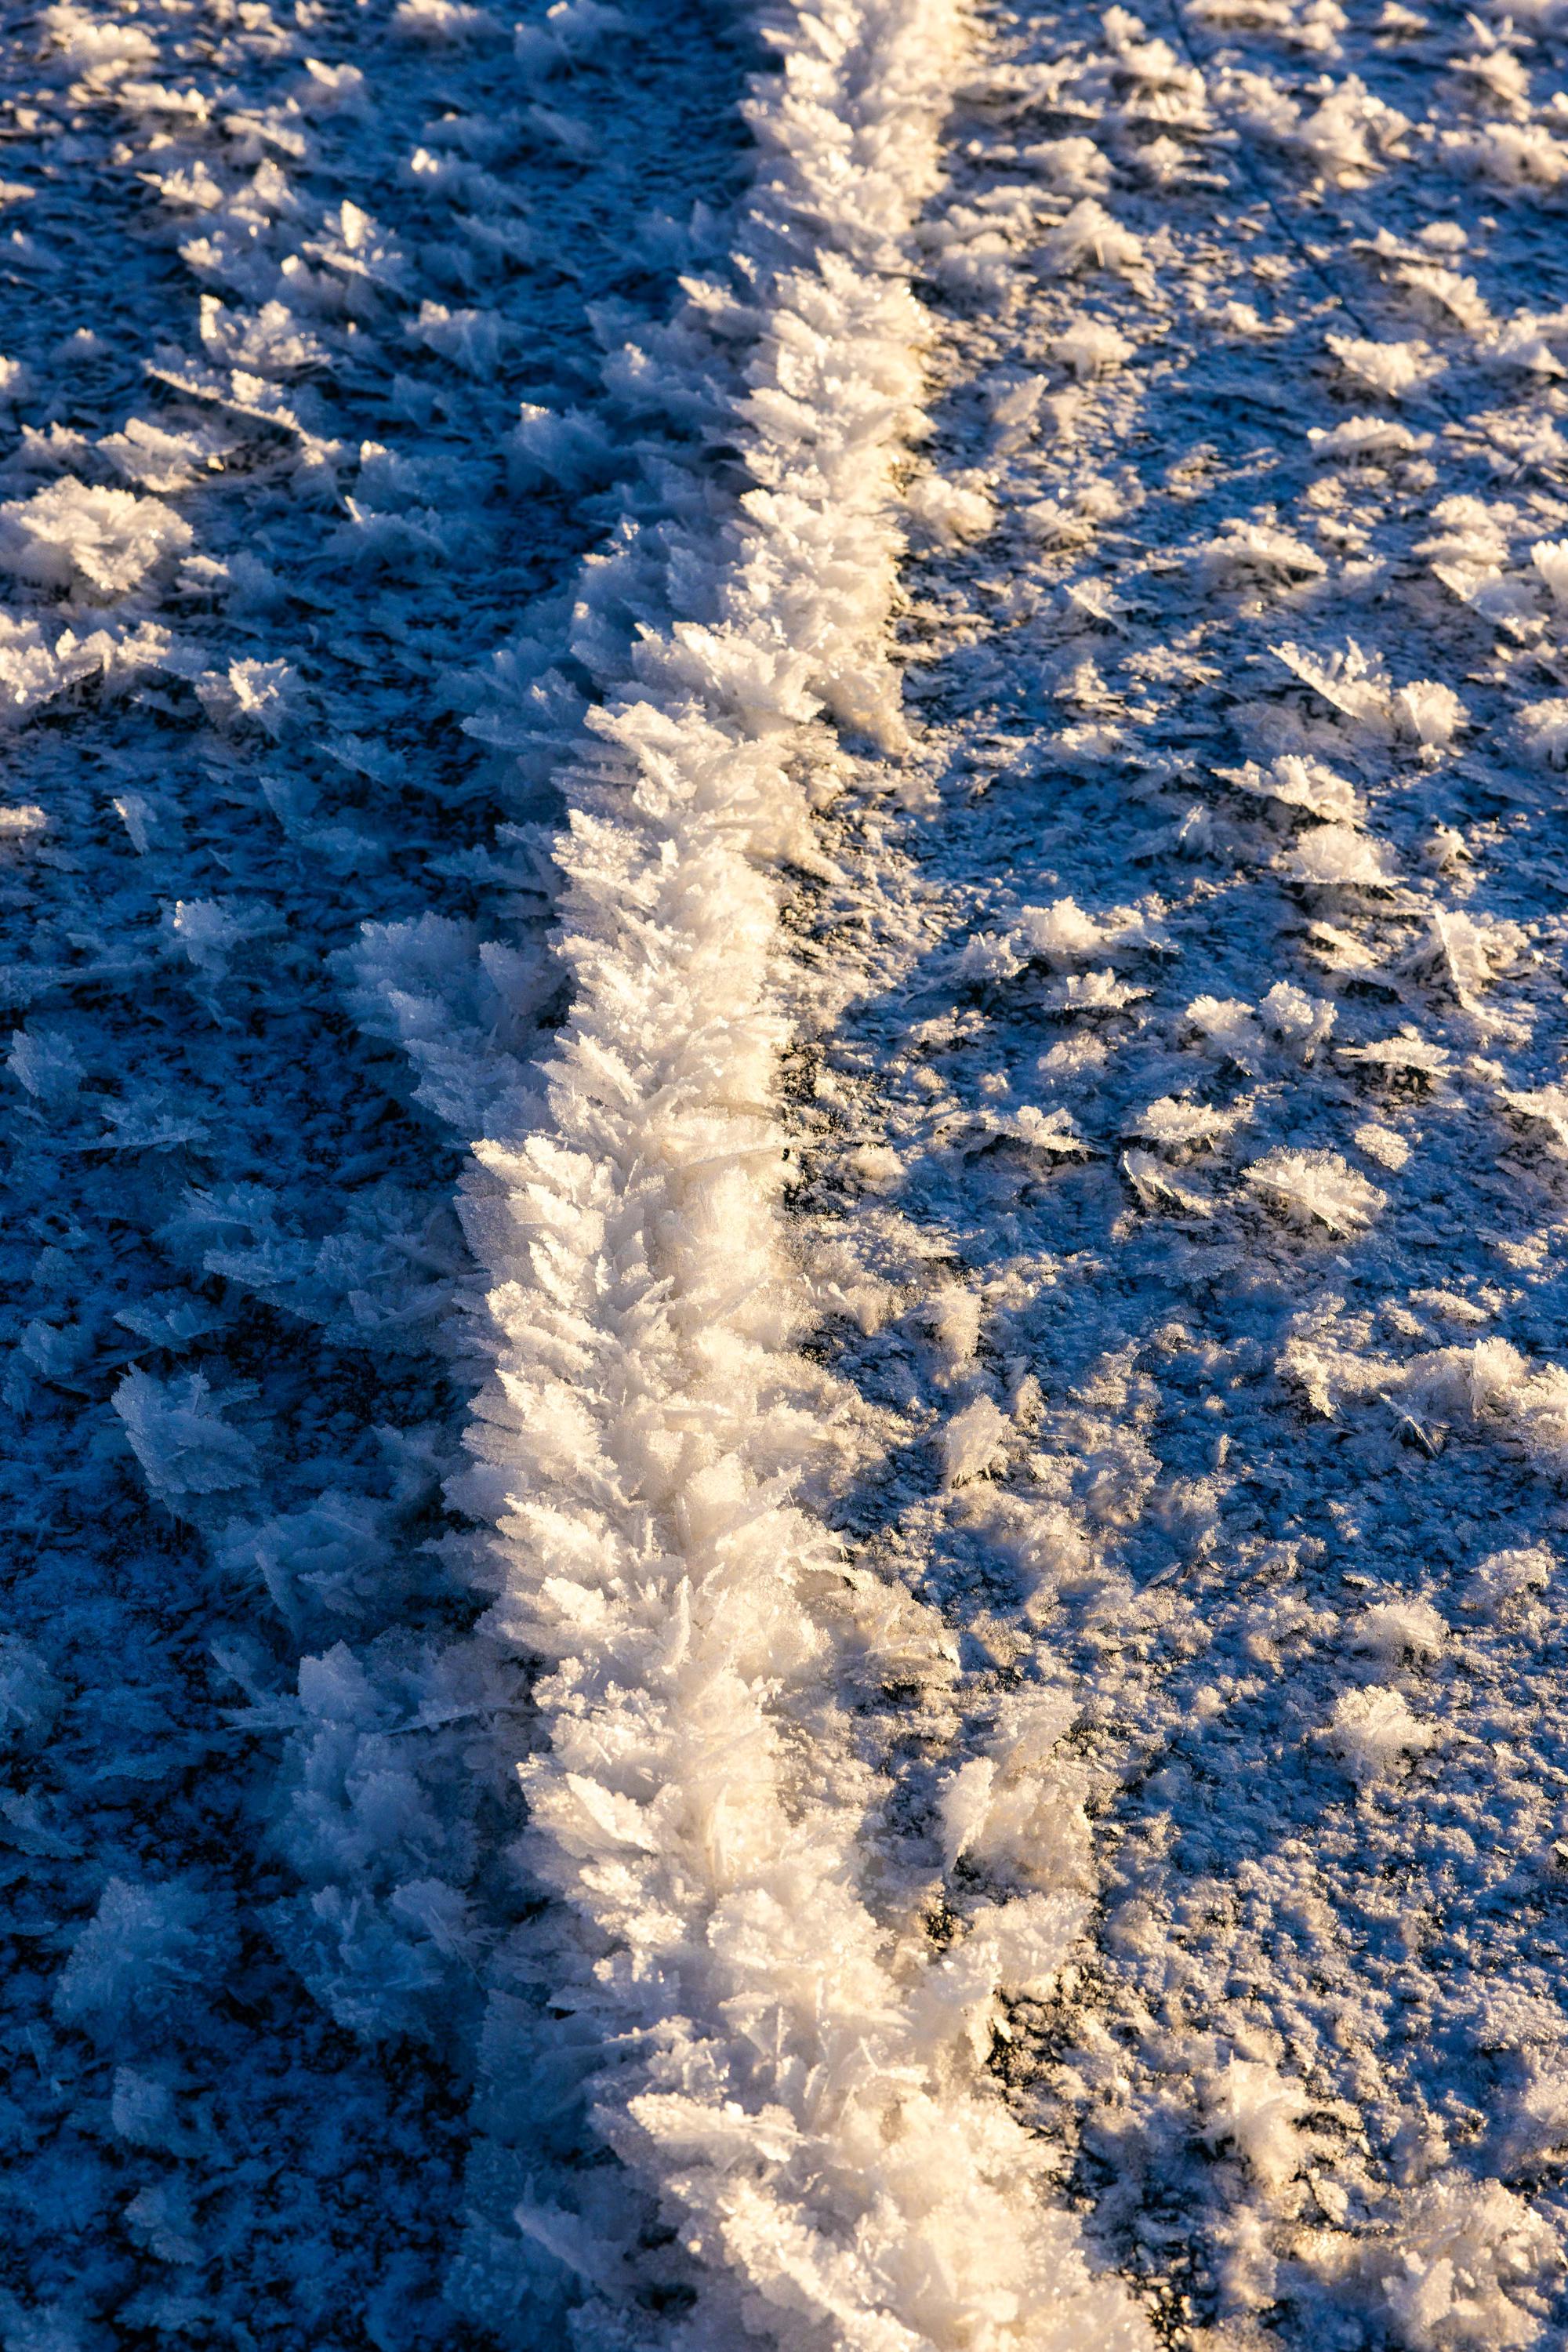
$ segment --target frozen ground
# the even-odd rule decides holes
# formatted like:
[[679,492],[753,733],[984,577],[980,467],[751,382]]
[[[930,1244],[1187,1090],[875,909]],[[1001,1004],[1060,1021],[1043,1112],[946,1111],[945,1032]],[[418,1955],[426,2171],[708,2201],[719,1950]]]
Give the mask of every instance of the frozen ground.
[[858,0],[830,20],[644,0],[542,9],[68,5],[4,14],[0,974],[8,1010],[4,1501],[5,2352],[159,2345],[910,2352],[1568,2346],[1568,1836],[1563,1002],[1568,739],[1568,16],[1289,0],[1197,0],[1158,17]]
[[865,801],[833,844],[850,882],[810,900],[809,954],[841,986],[843,941],[858,940],[866,991],[819,1044],[798,1118],[815,1225],[842,1292],[829,1360],[882,1419],[887,1443],[836,1506],[860,1555],[935,1599],[963,1643],[957,1717],[908,1727],[901,1782],[920,1810],[953,1754],[989,1740],[944,1827],[960,1877],[1010,1872],[1043,1829],[1018,1734],[1024,1695],[1055,1684],[1071,1703],[1056,1816],[1083,1801],[1103,1910],[1080,1983],[1016,2014],[1000,2066],[1020,2113],[1074,2148],[1073,2189],[1171,2331],[1254,2314],[1290,2345],[1560,2343],[1564,2052],[1563,1471],[1563,835],[1568,252],[1553,195],[1568,171],[1551,24],[1243,4],[1141,26],[1125,15],[1011,21],[949,123],[953,180],[917,240],[942,322],[933,486],[912,503],[936,549],[910,570],[903,628],[920,749],[893,790],[907,816]]
[[[605,51],[591,7],[531,48],[476,9],[375,5],[10,9],[5,13],[4,565],[5,1147],[5,1727],[6,2342],[405,2346],[458,2341],[437,2292],[454,2252],[474,2035],[468,1927],[452,1888],[504,1873],[505,1805],[463,1759],[474,1721],[407,1695],[474,1609],[433,1548],[471,1378],[454,1369],[458,1150],[421,1106],[373,970],[344,967],[365,921],[468,923],[510,898],[519,953],[543,913],[543,860],[525,831],[497,854],[493,827],[541,814],[540,787],[486,739],[486,665],[612,524],[627,426],[602,377],[632,318],[657,313],[738,173],[746,30],[701,7],[646,5]],[[435,1812],[404,1763],[474,1788]],[[461,1085],[446,1034],[423,1072],[432,1099]],[[530,443],[519,403],[570,421]]]

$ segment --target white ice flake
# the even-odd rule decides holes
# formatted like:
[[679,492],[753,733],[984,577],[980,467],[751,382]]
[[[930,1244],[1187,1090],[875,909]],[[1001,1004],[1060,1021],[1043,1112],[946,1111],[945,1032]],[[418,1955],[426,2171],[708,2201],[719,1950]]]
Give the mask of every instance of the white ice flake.
[[7,805],[0,805],[0,854],[23,847],[37,841],[48,830],[48,816],[45,807],[36,803],[14,803]]
[[979,1340],[983,1319],[983,1302],[975,1291],[952,1286],[939,1293],[927,1310],[928,1324],[950,1370],[955,1372],[973,1359]]
[[957,547],[984,538],[995,522],[995,508],[980,484],[932,474],[920,478],[906,494],[905,506],[912,522],[928,541]]
[[1443,681],[1414,680],[1396,689],[1390,699],[1395,734],[1424,748],[1445,749],[1468,719],[1466,707],[1454,688]]
[[1352,1649],[1371,1654],[1388,1671],[1408,1659],[1429,1659],[1439,1654],[1448,1636],[1446,1622],[1428,1601],[1415,1599],[1394,1601],[1370,1605],[1355,1620],[1351,1630]]
[[1478,339],[1478,355],[1482,364],[1500,373],[1519,373],[1540,379],[1557,377],[1568,373],[1544,331],[1551,329],[1552,322],[1523,310],[1507,320],[1484,329]]
[[1431,446],[1432,436],[1415,433],[1394,419],[1351,417],[1333,428],[1309,427],[1308,437],[1319,460],[1336,460],[1352,463],[1385,463],[1394,458],[1415,455]]
[[1137,345],[1110,321],[1084,316],[1052,341],[1052,354],[1078,380],[1087,380],[1121,366],[1135,354]]
[[139,588],[157,565],[190,547],[193,535],[189,524],[159,499],[97,487],[66,477],[35,492],[28,499],[0,503],[0,569],[26,580],[98,598],[121,597]]
[[1417,542],[1415,552],[1431,556],[1438,578],[1456,576],[1465,586],[1497,572],[1509,557],[1510,513],[1469,494],[1460,494],[1440,500],[1433,509],[1432,520],[1439,528],[1436,534]]
[[939,1801],[945,1860],[949,1870],[963,1857],[1003,1880],[1046,1891],[1089,1891],[1093,1885],[1089,1826],[1083,1806],[1089,1784],[1081,1765],[1059,1751],[1076,1717],[1072,1700],[1058,1690],[1028,1690],[1005,1705],[984,1751],[962,1766],[947,1781]]
[[279,299],[266,300],[256,312],[237,312],[227,308],[216,296],[201,297],[200,332],[203,346],[215,360],[245,374],[279,382],[328,361],[330,354],[325,343]]
[[1507,1110],[1531,1136],[1544,1140],[1555,1156],[1568,1158],[1568,1087],[1559,1083],[1535,1088],[1504,1089],[1500,1097]]
[[104,436],[97,446],[123,477],[146,491],[166,493],[180,490],[220,469],[224,457],[234,445],[214,428],[205,427],[172,432],[144,420],[132,416],[121,432]]
[[210,979],[221,979],[235,950],[247,940],[266,934],[275,924],[266,909],[237,907],[213,899],[175,900],[164,912],[164,929],[172,942],[195,970]]
[[1447,1073],[1452,1058],[1448,1050],[1431,1039],[1425,1038],[1413,1029],[1407,1028],[1393,1037],[1372,1040],[1359,1045],[1341,1045],[1337,1057],[1343,1063],[1365,1066],[1392,1076],[1409,1076],[1430,1082]]
[[1334,1029],[1339,1011],[1333,1003],[1315,998],[1290,982],[1277,982],[1262,998],[1258,1012],[1266,1027],[1303,1063],[1310,1063]]
[[1350,1168],[1340,1154],[1322,1150],[1300,1150],[1281,1147],[1249,1165],[1244,1171],[1245,1181],[1289,1220],[1306,1228],[1320,1223],[1335,1236],[1351,1236],[1365,1229],[1385,1202],[1387,1196]]
[[1383,342],[1331,333],[1325,340],[1345,374],[1360,388],[1370,389],[1394,401],[1419,390],[1444,372],[1447,362],[1422,341]]
[[1021,161],[1063,194],[1077,196],[1099,196],[1109,189],[1112,175],[1110,162],[1092,141],[1080,135],[1034,143],[1023,150]]
[[1094,971],[1069,974],[1047,987],[1043,1001],[1049,1009],[1065,1013],[1108,1013],[1122,1011],[1151,994],[1150,990],[1124,981],[1110,968]]
[[427,299],[406,331],[411,341],[419,342],[481,382],[494,377],[507,338],[506,322],[499,313],[470,307],[454,310]]
[[1031,951],[1055,965],[1076,961],[1121,945],[1159,941],[1160,933],[1135,907],[1116,907],[1101,917],[1086,913],[1070,896],[1044,908],[1026,907],[1020,911],[1019,929]]
[[157,58],[157,46],[142,26],[121,20],[118,22],[93,15],[70,0],[58,0],[42,12],[41,21],[51,47],[73,64],[106,79],[117,79]]
[[1136,276],[1143,264],[1143,247],[1139,237],[1116,220],[1094,197],[1085,196],[1076,203],[1061,223],[1046,236],[1040,248],[1040,266],[1052,275],[1068,276],[1090,269],[1101,269],[1127,276]]
[[1321,653],[1288,641],[1273,648],[1276,656],[1316,694],[1352,720],[1384,731],[1389,725],[1391,688],[1384,664],[1376,653],[1369,654],[1352,638],[1342,652]]
[[1398,884],[1399,874],[1387,849],[1347,824],[1322,824],[1305,831],[1291,848],[1281,854],[1275,863],[1290,878],[1314,887],[1385,890]]
[[1477,281],[1446,267],[1426,262],[1403,262],[1394,272],[1396,282],[1415,297],[1415,306],[1436,319],[1441,327],[1456,326],[1472,334],[1481,334],[1492,325],[1491,313],[1479,291]]
[[1471,130],[1446,131],[1441,134],[1441,152],[1451,168],[1470,170],[1498,188],[1554,190],[1568,181],[1568,142],[1552,137],[1545,124],[1494,121]]
[[164,1381],[139,1369],[122,1379],[111,1400],[148,1483],[159,1498],[177,1509],[188,1496],[227,1492],[252,1485],[256,1475],[256,1454],[249,1439],[223,1418],[221,1402],[214,1399],[208,1381],[197,1372]]
[[1239,768],[1217,767],[1213,772],[1242,792],[1276,802],[1286,808],[1297,808],[1325,822],[1354,824],[1362,815],[1362,803],[1354,786],[1321,762],[1295,753],[1278,756],[1267,769],[1253,761]]
[[77,1935],[52,1996],[55,2014],[108,2047],[123,2042],[127,2026],[167,2030],[171,2020],[210,1975],[223,1940],[197,1886],[179,1882],[137,1885],[110,1875],[93,1915]]
[[1135,1116],[1128,1131],[1165,1149],[1179,1152],[1207,1149],[1223,1140],[1246,1116],[1244,1109],[1221,1108],[1189,1100],[1163,1097],[1154,1101]]
[[992,1398],[981,1395],[952,1418],[943,1432],[942,1444],[944,1476],[948,1486],[956,1486],[1002,1467],[1011,1435],[1011,1424]]
[[1214,1214],[1214,1202],[1207,1192],[1149,1152],[1131,1149],[1122,1155],[1121,1166],[1143,1206],[1157,1211],[1172,1207],[1192,1216],[1208,1217]]
[[1327,568],[1322,557],[1296,536],[1273,524],[1234,518],[1227,520],[1218,536],[1202,543],[1194,552],[1205,577],[1220,582],[1235,579],[1289,584],[1323,576]]
[[368,111],[365,74],[353,64],[333,65],[310,57],[304,58],[304,78],[297,89],[297,101],[307,113],[323,116],[337,114],[360,115]]
[[1345,1692],[1337,1703],[1331,1724],[1321,1737],[1356,1781],[1368,1784],[1386,1777],[1412,1755],[1422,1753],[1433,1744],[1436,1736],[1431,1727],[1416,1720],[1401,1691],[1390,1686],[1373,1686]]
[[1479,1000],[1498,977],[1518,963],[1527,948],[1527,935],[1518,923],[1476,919],[1460,908],[1435,908],[1428,918],[1426,938],[1408,953],[1405,968],[1436,982],[1467,1011],[1479,1012]]
[[399,0],[393,13],[393,29],[405,40],[435,46],[461,43],[494,33],[498,29],[496,19],[483,7],[467,4],[468,0]]
[[268,661],[247,658],[230,663],[226,674],[204,672],[195,680],[195,689],[203,709],[216,726],[237,728],[247,722],[255,724],[274,742],[285,732],[300,704],[300,680],[290,665],[279,659]]
[[1548,589],[1553,604],[1560,611],[1568,612],[1568,540],[1537,541],[1531,547],[1530,552],[1533,567]]
[[55,1108],[77,1094],[87,1073],[70,1037],[42,1028],[32,1027],[14,1032],[5,1065],[11,1076],[33,1099],[47,1108]]
[[1300,2128],[1311,2103],[1304,2087],[1265,2061],[1234,2057],[1217,2071],[1205,2088],[1203,2133],[1211,2146],[1234,2147],[1267,2196],[1276,2200],[1301,2168],[1307,2151]]
[[1257,30],[1308,53],[1332,56],[1339,52],[1338,36],[1348,20],[1336,0],[1189,0],[1186,13],[1196,21],[1222,32],[1228,30]]
[[1250,1072],[1263,1044],[1262,1033],[1253,1007],[1243,1001],[1203,995],[1194,999],[1186,1008],[1186,1018],[1202,1036],[1236,1062],[1242,1070]]
[[1058,499],[1046,499],[1033,503],[1023,511],[1022,521],[1030,537],[1043,546],[1057,548],[1079,545],[1094,536],[1094,519],[1076,508],[1065,506]]
[[1521,706],[1518,714],[1519,730],[1529,757],[1542,765],[1557,768],[1568,766],[1568,697],[1554,697]]
[[1498,2160],[1500,2170],[1511,2175],[1539,2171],[1568,2147],[1568,2070],[1560,2053],[1531,2052],[1522,2065],[1523,2080],[1515,2086],[1507,2103],[1506,2122],[1500,2139]]
[[1534,1546],[1500,1549],[1481,1559],[1471,1571],[1463,1587],[1462,1601],[1465,1610],[1496,1618],[1503,1617],[1521,1598],[1545,1591],[1557,1573],[1554,1556],[1543,1547]]

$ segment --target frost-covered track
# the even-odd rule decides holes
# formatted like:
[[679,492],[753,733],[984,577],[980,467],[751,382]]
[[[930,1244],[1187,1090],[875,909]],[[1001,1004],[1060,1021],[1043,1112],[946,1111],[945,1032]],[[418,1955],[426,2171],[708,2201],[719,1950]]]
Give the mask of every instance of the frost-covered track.
[[451,1198],[463,1147],[483,1129],[473,1039],[517,1041],[555,986],[536,957],[549,891],[546,774],[509,750],[495,712],[524,621],[563,639],[576,565],[616,521],[616,482],[667,429],[606,360],[663,313],[737,182],[748,28],[717,8],[580,5],[522,30],[476,7],[67,6],[4,13],[0,692],[5,704],[1,961],[5,1008],[4,1618],[5,2192],[0,2337],[57,2352],[132,2342],[383,2347],[488,2339],[440,2296],[458,2237],[477,1994],[475,1954],[515,1916],[516,1785],[486,1740],[510,1687],[465,1671],[462,1639],[475,1612],[440,1500],[471,1389],[452,1301],[466,1262]]
[[1081,1979],[1012,2008],[993,2060],[1017,2113],[1073,2157],[1091,2242],[1134,2278],[1170,2342],[1454,2347],[1563,2342],[1562,2152],[1568,2142],[1564,1530],[1563,790],[1568,667],[1568,329],[1560,18],[1213,4],[1141,24],[1121,10],[1004,17],[949,126],[952,181],[920,231],[942,332],[933,475],[911,485],[910,520],[926,540],[903,628],[918,753],[827,826],[840,878],[805,888],[792,916],[820,1041],[797,1057],[801,1237],[830,1312],[826,1368],[854,1385],[882,1444],[823,1504],[864,1564],[945,1611],[964,1669],[945,1704],[908,1720],[891,1812],[924,1827],[952,1915],[1025,1888],[1097,1887]]

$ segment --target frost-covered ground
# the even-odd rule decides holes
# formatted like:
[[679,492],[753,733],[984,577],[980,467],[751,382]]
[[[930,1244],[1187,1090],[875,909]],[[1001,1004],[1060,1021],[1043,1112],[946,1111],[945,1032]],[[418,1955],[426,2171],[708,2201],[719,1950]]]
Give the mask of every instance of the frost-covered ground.
[[5,1499],[5,2352],[160,2344],[986,2352],[1568,2346],[1568,1822],[1563,997],[1568,744],[1568,16],[1202,0],[1161,16],[849,0],[833,16],[647,0],[542,7],[67,4],[4,13],[0,903],[6,1011]]
[[1563,793],[1568,629],[1568,309],[1561,20],[1215,4],[1145,26],[1123,12],[1011,20],[948,126],[954,176],[918,238],[942,326],[934,479],[911,502],[934,551],[912,568],[904,637],[921,736],[887,807],[861,803],[833,846],[850,880],[809,902],[810,954],[838,983],[843,940],[858,940],[867,988],[815,1058],[799,1119],[812,1210],[843,1298],[829,1360],[884,1421],[887,1444],[837,1505],[863,1557],[937,1601],[963,1643],[956,1716],[910,1728],[900,1771],[961,1879],[1080,1872],[1101,1903],[1078,1984],[1016,2011],[998,2065],[1020,2113],[1073,2149],[1072,2187],[1169,2330],[1258,2319],[1290,2345],[1562,2343],[1560,2163],[1568,2126],[1562,1564],[1568,1371],[1563,1369]]
[[464,925],[508,930],[472,1018],[526,1020],[538,971],[521,967],[545,909],[542,780],[496,746],[491,667],[613,524],[634,418],[605,383],[605,354],[660,312],[742,168],[737,96],[755,57],[743,22],[654,0],[605,38],[594,7],[531,37],[469,7],[72,6],[5,11],[0,667],[5,703],[5,2000],[4,2341],[37,2347],[163,2340],[321,2347],[457,2342],[460,2323],[436,2300],[454,2254],[473,2059],[475,1919],[514,1913],[510,1776],[483,1757],[483,1702],[445,1706],[437,1668],[476,1606],[435,1546],[469,1389],[452,1300],[465,1258],[451,1197],[460,1150],[437,1114],[464,1099],[463,1038],[421,1005],[420,969],[471,963]]

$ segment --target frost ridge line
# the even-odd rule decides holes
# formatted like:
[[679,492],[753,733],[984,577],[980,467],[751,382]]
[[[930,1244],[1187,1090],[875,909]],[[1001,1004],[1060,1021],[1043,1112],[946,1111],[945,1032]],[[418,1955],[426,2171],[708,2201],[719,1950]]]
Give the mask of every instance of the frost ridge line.
[[[715,331],[752,338],[729,425],[754,485],[717,525],[694,499],[659,530],[669,623],[639,625],[566,776],[560,949],[574,971],[575,1003],[546,1066],[543,1122],[478,1143],[465,1217],[489,1289],[495,1366],[468,1436],[474,1461],[453,1498],[498,1529],[498,1637],[552,1663],[536,1695],[547,1746],[521,1767],[530,1801],[529,1866],[567,1906],[575,1956],[551,2001],[588,2020],[600,2050],[595,2121],[677,2226],[700,2292],[679,2340],[715,2347],[763,2331],[786,2347],[1132,2347],[1149,2338],[1119,2284],[1090,2278],[1076,2221],[1040,2200],[1044,2158],[981,2070],[998,1987],[1041,1989],[1068,1953],[1086,1906],[1066,1890],[978,1906],[967,1938],[937,1959],[918,1918],[879,1922],[861,1886],[875,1787],[833,1695],[845,1646],[875,1644],[879,1596],[861,1607],[826,1536],[787,1499],[812,1442],[814,1392],[791,1345],[800,1320],[781,1233],[782,1146],[773,1076],[785,1029],[773,992],[779,860],[813,861],[809,780],[836,759],[831,721],[895,748],[904,738],[884,636],[900,545],[892,470],[920,424],[921,323],[898,247],[939,175],[938,126],[967,37],[956,0],[854,0],[826,18],[786,5],[763,19],[784,72],[759,79],[747,110],[760,160],[734,264],[752,307],[713,295]],[[613,2306],[633,2284],[619,2254],[585,2251],[583,2220],[526,2204],[517,2221]],[[486,2030],[492,2071],[506,2067],[505,2001]]]

